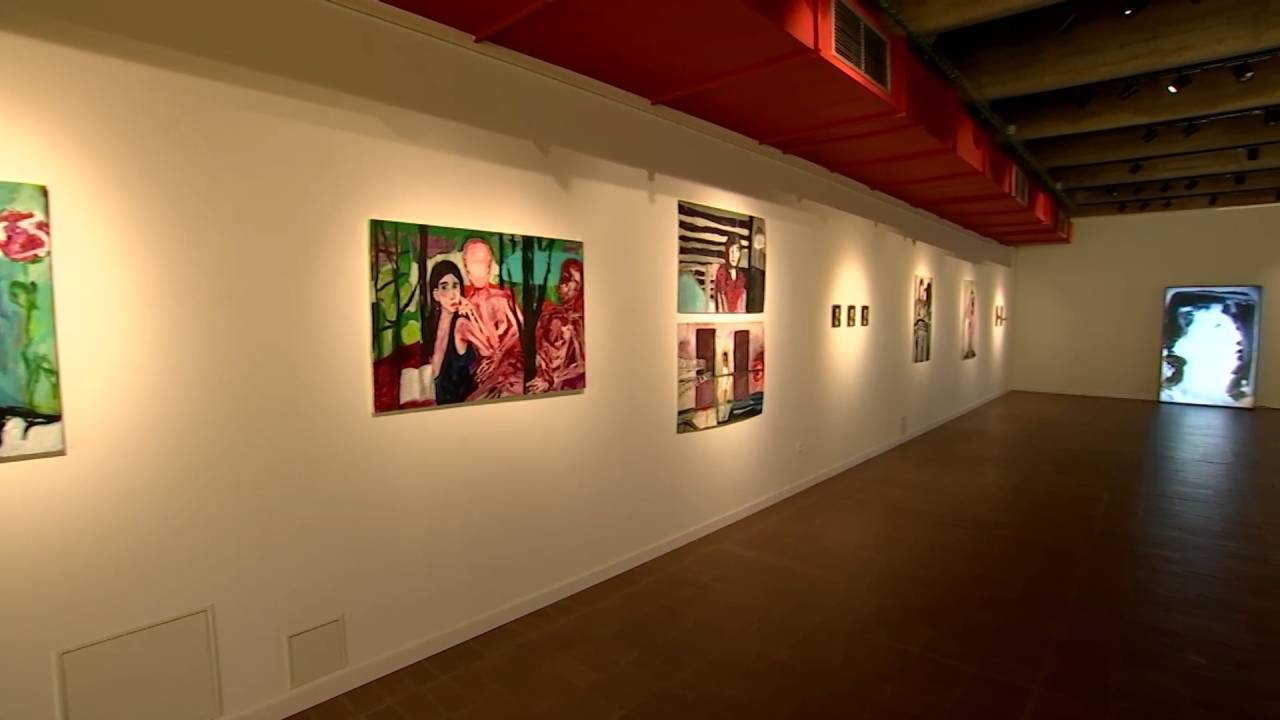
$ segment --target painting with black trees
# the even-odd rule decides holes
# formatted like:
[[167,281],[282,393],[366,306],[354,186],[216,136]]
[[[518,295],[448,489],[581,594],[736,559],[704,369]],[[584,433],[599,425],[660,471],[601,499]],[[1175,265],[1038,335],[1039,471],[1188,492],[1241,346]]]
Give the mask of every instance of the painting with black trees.
[[375,220],[371,222],[370,251],[372,346],[375,413],[584,390],[586,382],[583,244],[576,241],[408,223]]

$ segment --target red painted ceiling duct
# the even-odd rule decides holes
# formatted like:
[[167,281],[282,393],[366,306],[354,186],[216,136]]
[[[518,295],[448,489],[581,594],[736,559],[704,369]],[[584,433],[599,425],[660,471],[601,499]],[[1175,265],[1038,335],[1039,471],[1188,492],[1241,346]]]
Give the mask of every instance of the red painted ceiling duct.
[[1071,228],[1055,198],[1023,173],[997,146],[991,134],[968,115],[958,94],[930,70],[858,0],[426,0],[383,0],[389,4],[509,48],[599,80],[769,144],[1010,245],[1037,242],[1069,242]]

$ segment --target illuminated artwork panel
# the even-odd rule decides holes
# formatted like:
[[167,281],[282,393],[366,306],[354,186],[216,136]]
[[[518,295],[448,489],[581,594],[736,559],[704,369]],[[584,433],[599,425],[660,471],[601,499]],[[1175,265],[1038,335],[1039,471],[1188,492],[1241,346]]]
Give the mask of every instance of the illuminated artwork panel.
[[1261,288],[1252,286],[1212,287],[1169,287],[1165,293],[1160,398],[1162,402],[1249,408],[1255,405],[1259,317],[1261,308]]

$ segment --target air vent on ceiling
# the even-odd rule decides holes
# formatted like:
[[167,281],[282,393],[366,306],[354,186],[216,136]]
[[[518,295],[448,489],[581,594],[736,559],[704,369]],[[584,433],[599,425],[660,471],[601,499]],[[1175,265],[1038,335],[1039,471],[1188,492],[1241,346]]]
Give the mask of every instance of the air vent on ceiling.
[[1012,195],[1024,205],[1029,205],[1029,184],[1025,173],[1021,168],[1014,166],[1012,170]]
[[889,41],[868,23],[844,0],[833,0],[834,12],[834,44],[836,54],[849,65],[884,89],[889,90]]

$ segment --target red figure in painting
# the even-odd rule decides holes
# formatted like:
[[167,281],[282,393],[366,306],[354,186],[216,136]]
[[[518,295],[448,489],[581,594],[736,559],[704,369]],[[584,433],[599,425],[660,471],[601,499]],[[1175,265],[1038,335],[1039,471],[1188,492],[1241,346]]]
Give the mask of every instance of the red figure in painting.
[[731,240],[726,244],[725,255],[725,263],[718,265],[716,270],[715,291],[716,312],[746,312],[746,275],[738,265],[741,258],[742,249],[737,241]]
[[536,351],[537,375],[527,385],[530,394],[568,390],[577,390],[585,388],[585,364],[583,294],[583,266],[580,260],[568,259],[563,262],[558,285],[559,305],[545,301],[536,328]]
[[465,292],[466,299],[474,306],[479,327],[488,341],[491,352],[483,354],[475,370],[476,388],[469,399],[490,399],[522,394],[524,387],[524,363],[520,329],[521,317],[510,289],[491,285],[494,263],[492,249],[482,238],[472,238],[465,243],[461,252],[468,283]]

